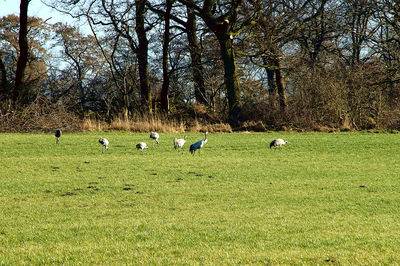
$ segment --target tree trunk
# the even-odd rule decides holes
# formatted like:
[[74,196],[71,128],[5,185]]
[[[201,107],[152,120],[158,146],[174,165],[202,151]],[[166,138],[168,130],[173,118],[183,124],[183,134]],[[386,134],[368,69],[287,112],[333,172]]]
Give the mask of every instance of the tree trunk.
[[188,17],[186,26],[186,30],[189,48],[190,53],[191,57],[191,65],[192,69],[196,101],[207,106],[208,102],[206,97],[206,93],[204,77],[204,71],[203,66],[201,60],[201,51],[197,36],[197,24],[193,9],[187,6],[187,11]]
[[13,108],[15,109],[20,101],[23,101],[26,95],[26,89],[24,85],[24,76],[28,58],[28,43],[27,39],[28,25],[28,7],[30,0],[21,0],[20,5],[20,18],[19,41],[19,46],[20,52],[19,57],[17,63],[15,82],[14,88],[12,94],[12,98]]
[[[191,58],[191,64],[194,86],[194,90],[196,101],[201,104],[208,105],[205,86],[203,66],[201,62],[201,51],[199,43],[197,36],[197,23],[195,13],[193,6],[194,5],[193,0],[187,0],[186,9],[187,7],[187,22],[181,19],[175,15],[171,15],[170,11],[166,10],[165,11],[148,5],[149,8],[154,12],[165,17],[173,20],[177,23],[185,27],[185,31],[187,36],[189,49]],[[171,1],[167,0],[167,6],[169,1]]]
[[1,74],[0,91],[0,100],[3,101],[10,98],[8,98],[8,93],[9,95],[8,86],[7,75],[5,66],[2,59],[2,54],[0,51],[0,70]]
[[223,60],[224,66],[224,79],[227,92],[228,105],[229,109],[229,122],[232,126],[236,127],[241,119],[241,107],[242,109],[240,94],[240,88],[237,73],[237,68],[235,56],[232,41],[229,37],[227,38],[225,37],[228,36],[227,32],[222,38],[218,38],[221,47],[221,55]]
[[128,121],[129,119],[130,99],[128,89],[127,73],[131,70],[130,69],[128,65],[125,70],[125,73],[123,87],[123,102],[122,111],[123,119],[124,121]]
[[265,70],[267,71],[268,86],[269,96],[269,103],[271,108],[274,109],[276,108],[276,99],[277,89],[274,80],[274,75],[275,71],[270,69]]
[[169,104],[168,93],[170,81],[169,78],[168,55],[169,44],[170,26],[170,18],[172,6],[172,0],[166,0],[166,10],[164,18],[165,20],[165,26],[163,40],[163,56],[162,60],[163,76],[163,82],[161,90],[160,98],[161,104],[161,110],[166,114],[168,114],[169,108]]
[[[125,103],[123,107],[122,106],[123,112],[123,121],[129,121],[129,110],[127,106],[126,105]],[[124,99],[125,101],[125,96]]]
[[76,82],[77,82],[76,86],[76,90],[79,96],[79,106],[82,117],[83,117],[84,113],[85,94],[83,86],[83,80],[82,82],[83,77],[81,64],[79,59],[74,57],[74,56],[71,52],[70,54],[68,43],[64,42],[64,51],[67,56],[75,63],[76,71],[77,71],[76,75]]
[[193,4],[193,1],[178,0],[188,7],[192,7],[197,10],[200,10],[199,15],[216,36],[220,45],[221,55],[224,65],[224,72],[225,70],[224,78],[228,102],[229,114],[229,122],[233,127],[237,127],[242,119],[242,107],[240,95],[240,87],[237,74],[237,69],[235,55],[233,45],[233,37],[230,32],[234,30],[234,26],[237,20],[237,12],[242,0],[234,0],[230,1],[231,5],[224,14],[217,18],[214,13],[217,2],[216,0],[207,0],[203,2],[202,8]]
[[152,114],[151,98],[149,77],[148,68],[148,42],[146,34],[145,23],[145,4],[146,0],[136,0],[136,32],[138,39],[138,45],[137,58],[138,62],[139,76],[141,94],[142,114]]
[[275,69],[275,77],[277,89],[279,97],[279,102],[281,114],[286,117],[287,111],[287,101],[286,90],[282,73],[281,65],[280,60],[278,56],[274,59]]
[[276,109],[276,99],[277,89],[276,84],[274,80],[275,70],[273,69],[271,60],[267,57],[264,56],[263,58],[263,62],[265,66],[265,69],[267,74],[268,90],[269,100],[269,104],[271,109],[274,110]]

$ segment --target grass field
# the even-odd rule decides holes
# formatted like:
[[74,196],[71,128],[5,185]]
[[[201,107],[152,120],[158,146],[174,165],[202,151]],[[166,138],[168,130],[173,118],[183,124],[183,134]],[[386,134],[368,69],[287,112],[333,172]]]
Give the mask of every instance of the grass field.
[[[400,135],[379,133],[252,133],[210,134],[200,156],[188,154],[189,144],[204,138],[202,133],[189,133],[183,154],[178,154],[172,147],[173,138],[184,134],[161,134],[159,147],[153,148],[147,134],[123,132],[64,133],[59,145],[55,145],[55,137],[51,134],[0,134],[0,264],[226,264],[399,264],[400,258]],[[280,137],[290,142],[279,153],[269,149],[269,140]],[[97,140],[102,136],[110,140],[110,150],[101,155],[101,147]],[[138,141],[146,141],[150,148],[142,153],[134,148]]]

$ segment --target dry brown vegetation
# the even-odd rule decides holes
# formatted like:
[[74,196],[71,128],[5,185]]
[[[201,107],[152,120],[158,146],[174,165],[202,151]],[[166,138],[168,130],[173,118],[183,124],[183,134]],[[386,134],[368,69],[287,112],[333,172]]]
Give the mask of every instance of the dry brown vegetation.
[[22,110],[12,111],[10,109],[5,112],[0,112],[0,132],[48,132],[58,128],[68,131],[77,131],[81,128],[82,122],[77,115],[67,110],[62,106],[55,106],[48,101],[43,97],[38,97],[35,101]]
[[[158,114],[151,116],[125,119],[117,117],[109,121],[105,121],[93,115],[81,117],[74,112],[74,105],[60,105],[50,101],[45,97],[39,97],[23,109],[12,111],[6,108],[0,108],[0,132],[51,132],[58,128],[66,132],[97,131],[119,130],[135,132],[144,132],[155,131],[167,133],[198,132],[217,132],[248,131],[252,132],[281,131],[306,131],[329,132],[365,130],[397,130],[400,126],[400,111],[380,103],[380,113],[374,117],[369,116],[365,113],[361,115],[357,123],[347,115],[339,115],[342,110],[350,110],[345,104],[334,106],[331,113],[327,112],[325,108],[311,107],[309,102],[298,101],[292,105],[285,117],[280,114],[278,110],[272,110],[266,105],[253,106],[255,116],[241,123],[237,128],[233,128],[228,124],[216,113],[209,112],[206,107],[196,104],[191,109],[187,109],[187,113],[172,114],[168,116]],[[324,97],[329,98],[330,91],[326,91]]]
[[90,131],[96,131],[119,130],[135,132],[144,132],[155,131],[167,133],[196,132],[233,132],[230,124],[210,122],[208,123],[203,118],[201,123],[198,119],[193,119],[183,122],[176,119],[164,117],[160,115],[156,116],[137,119],[127,119],[117,118],[108,123],[99,119],[87,117],[81,118],[72,112],[68,111],[64,106],[58,106],[47,101],[46,98],[40,97],[24,109],[19,111],[0,113],[0,132],[49,132],[58,129],[69,132]]
[[167,133],[198,132],[223,132],[230,133],[234,131],[266,132],[271,130],[282,131],[295,131],[302,132],[306,131],[329,132],[350,131],[370,129],[373,130],[391,130],[399,128],[398,122],[399,113],[394,110],[381,113],[382,117],[377,121],[371,118],[365,120],[366,125],[360,128],[347,117],[344,117],[336,123],[320,124],[301,115],[294,110],[289,111],[286,123],[281,117],[269,118],[267,115],[263,116],[264,120],[251,120],[241,123],[240,127],[233,129],[229,124],[217,121],[219,119],[213,119],[208,115],[192,118],[180,119],[158,115],[150,117],[131,119],[116,118],[108,122],[92,117],[80,117],[65,107],[52,104],[44,98],[40,97],[23,110],[15,111],[0,112],[0,132],[50,132],[56,129],[60,129],[67,132],[100,131],[117,130],[136,132],[144,132],[155,131]]

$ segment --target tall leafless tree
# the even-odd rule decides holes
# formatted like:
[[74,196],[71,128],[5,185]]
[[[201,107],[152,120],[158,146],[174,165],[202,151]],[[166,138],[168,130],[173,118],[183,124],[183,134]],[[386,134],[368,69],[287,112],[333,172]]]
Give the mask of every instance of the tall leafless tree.
[[12,101],[14,109],[16,109],[19,102],[23,102],[24,98],[26,94],[26,88],[24,85],[24,79],[25,69],[27,64],[28,58],[28,42],[27,38],[28,30],[28,7],[31,0],[21,0],[20,5],[20,19],[19,42],[19,46],[20,52],[19,57],[17,62],[17,66],[15,78],[15,82],[12,94]]
[[5,65],[2,58],[3,58],[3,53],[4,52],[0,51],[0,71],[1,75],[0,90],[0,100],[5,101],[8,97],[9,90],[8,85],[7,74],[6,70]]
[[161,108],[164,113],[167,114],[169,110],[169,104],[168,93],[170,82],[168,60],[168,55],[170,36],[171,8],[172,10],[173,0],[166,0],[166,8],[165,12],[164,21],[165,26],[164,27],[163,44],[162,61],[163,77],[163,81],[160,96]]
[[152,105],[150,89],[149,73],[148,60],[148,47],[149,43],[147,37],[147,31],[145,22],[146,20],[145,16],[146,12],[146,4],[147,0],[135,0],[136,6],[136,31],[138,42],[138,46],[136,52],[137,57],[138,61],[139,77],[142,105],[142,110],[144,114],[152,114]]
[[195,90],[195,97],[197,101],[201,104],[208,105],[206,94],[206,90],[204,78],[204,69],[202,64],[201,53],[201,47],[200,47],[197,35],[197,22],[195,14],[193,8],[187,5],[187,15],[188,17],[185,26],[188,41],[188,45],[191,57],[192,65],[191,64],[193,74],[193,78]]
[[[188,5],[186,9],[187,13],[187,18],[186,20],[174,14],[167,8],[163,8],[163,5],[152,5],[148,1],[148,6],[150,10],[161,16],[165,19],[173,20],[176,24],[181,26],[181,30],[185,32],[187,37],[188,43],[188,48],[190,53],[191,61],[191,68],[193,76],[194,90],[195,97],[197,102],[204,105],[208,105],[205,82],[204,73],[204,68],[202,63],[201,48],[198,38],[197,33],[197,21],[196,16],[194,10],[190,7]],[[165,41],[165,34],[164,39]]]
[[229,108],[229,121],[231,125],[236,126],[242,118],[242,105],[240,91],[240,85],[238,75],[238,70],[236,62],[236,56],[233,41],[235,32],[237,32],[237,28],[238,10],[242,0],[234,0],[221,4],[216,0],[204,0],[202,7],[192,1],[184,0],[177,0],[195,11],[197,16],[201,17],[210,30],[214,33],[219,42],[221,57],[224,64],[224,78]]

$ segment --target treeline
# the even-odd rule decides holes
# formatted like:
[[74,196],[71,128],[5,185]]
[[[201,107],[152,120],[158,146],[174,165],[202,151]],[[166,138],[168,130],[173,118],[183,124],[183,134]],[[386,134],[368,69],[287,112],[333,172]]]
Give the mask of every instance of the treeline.
[[214,123],[228,123],[233,127],[259,130],[288,128],[399,129],[400,125],[400,6],[393,0],[352,0],[348,1],[326,0],[234,0],[227,1],[207,0],[85,0],[45,0],[46,4],[65,14],[69,14],[75,23],[50,25],[40,18],[27,17],[28,0],[21,0],[21,13],[4,17],[0,21],[1,121],[17,116],[33,104],[45,101],[48,111],[70,113],[82,118],[90,118],[110,122],[117,119],[148,119],[155,116],[184,122],[193,120]]

